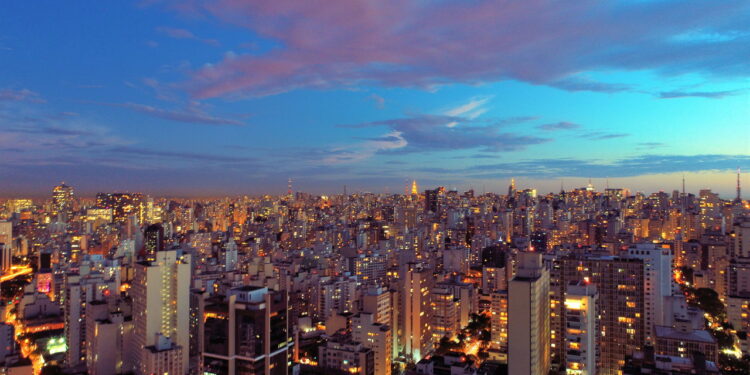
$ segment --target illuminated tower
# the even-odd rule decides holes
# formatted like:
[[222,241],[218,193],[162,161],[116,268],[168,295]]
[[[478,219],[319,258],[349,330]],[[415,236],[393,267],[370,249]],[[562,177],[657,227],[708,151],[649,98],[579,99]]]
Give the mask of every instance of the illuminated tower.
[[65,219],[69,218],[72,214],[73,202],[74,191],[72,187],[67,185],[63,182],[59,185],[54,187],[52,195],[53,211],[54,215],[63,215]]
[[288,188],[287,195],[290,197],[292,197],[293,194],[292,185],[293,180],[290,177],[288,180]]
[[413,195],[417,195],[418,193],[418,188],[416,180],[413,180],[411,187],[411,194]]

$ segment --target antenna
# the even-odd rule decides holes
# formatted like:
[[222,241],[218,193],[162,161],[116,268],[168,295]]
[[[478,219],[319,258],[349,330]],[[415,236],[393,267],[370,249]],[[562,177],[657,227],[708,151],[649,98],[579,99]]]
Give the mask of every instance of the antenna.
[[737,169],[737,179],[736,194],[737,194],[736,198],[736,202],[741,202],[741,170],[739,166]]
[[683,173],[682,180],[682,193],[684,196],[686,192],[685,185],[685,177]]
[[293,191],[292,188],[292,182],[293,182],[292,178],[289,178],[288,181],[288,189],[287,194],[291,196]]

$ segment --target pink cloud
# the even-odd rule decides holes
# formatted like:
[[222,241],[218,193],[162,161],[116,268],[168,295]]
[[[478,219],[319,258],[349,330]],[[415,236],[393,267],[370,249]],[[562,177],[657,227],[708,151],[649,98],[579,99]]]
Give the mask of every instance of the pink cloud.
[[[327,88],[369,83],[390,86],[429,88],[443,84],[458,83],[475,84],[510,79],[565,88],[575,82],[574,90],[613,91],[612,87],[594,82],[571,81],[580,73],[599,70],[652,70],[667,74],[693,73],[744,76],[750,75],[750,67],[743,63],[750,57],[746,36],[750,27],[744,20],[750,11],[750,5],[742,1],[717,2],[708,0],[686,2],[666,1],[650,2],[585,0],[566,2],[543,0],[410,1],[400,0],[361,1],[341,0],[310,1],[288,0],[219,0],[214,2],[179,2],[180,10],[211,15],[221,21],[245,28],[279,43],[281,47],[262,55],[242,55],[229,58],[195,72],[190,81],[194,96],[204,98],[231,95],[268,95],[302,88]],[[697,30],[722,35],[741,35],[735,38],[709,38],[687,37]]]

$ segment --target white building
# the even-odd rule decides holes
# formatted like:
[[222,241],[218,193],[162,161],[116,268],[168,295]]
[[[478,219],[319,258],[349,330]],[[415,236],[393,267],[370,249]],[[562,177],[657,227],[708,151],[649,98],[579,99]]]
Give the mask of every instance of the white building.
[[654,326],[659,325],[672,325],[672,319],[670,313],[671,309],[665,307],[673,291],[672,272],[672,258],[671,249],[666,245],[645,243],[634,245],[628,249],[628,257],[642,259],[644,263],[644,278],[643,282],[645,306],[645,317],[644,322],[646,343],[652,347],[655,343]]
[[596,287],[590,284],[573,282],[575,283],[568,286],[564,302],[565,308],[565,340],[566,360],[565,367],[567,375],[596,375],[596,333],[597,307],[598,293]]
[[527,252],[518,253],[518,262],[516,275],[509,283],[508,345],[509,343],[508,356],[509,374],[545,375],[549,373],[551,360],[550,345],[550,324],[549,273],[543,266],[541,253]]
[[[182,250],[174,250],[157,251],[155,262],[138,262],[135,267],[135,274],[131,289],[133,297],[134,348],[136,352],[137,374],[163,373],[149,367],[155,358],[181,361],[177,368],[182,369],[180,373],[186,373],[188,366],[188,355],[182,355],[189,347],[189,313],[190,301],[191,259],[189,254],[183,254]],[[168,353],[167,343],[181,353]]]

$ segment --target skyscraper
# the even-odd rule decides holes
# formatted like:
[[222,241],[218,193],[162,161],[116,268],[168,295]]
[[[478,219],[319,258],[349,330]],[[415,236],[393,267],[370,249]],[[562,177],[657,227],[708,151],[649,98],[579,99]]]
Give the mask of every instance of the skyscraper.
[[407,358],[411,358],[416,363],[433,350],[431,321],[432,315],[431,297],[430,292],[434,282],[432,271],[414,263],[409,263],[404,266],[402,285],[402,312],[401,316],[403,320],[402,329],[402,339],[403,351]]
[[[599,349],[598,374],[618,374],[625,362],[626,356],[643,349],[645,341],[645,329],[644,318],[646,307],[644,295],[644,274],[645,268],[642,259],[626,257],[617,257],[606,255],[584,254],[564,256],[554,268],[556,275],[559,271],[559,279],[556,280],[555,293],[563,298],[571,281],[587,280],[598,288],[600,309],[598,324],[599,340],[598,345]],[[555,357],[562,363],[566,363],[567,350],[563,350],[566,312],[563,299],[554,309],[556,322]]]
[[549,272],[543,267],[541,254],[532,252],[519,253],[517,274],[509,283],[508,331],[509,343],[508,356],[509,374],[547,375],[550,369],[550,313],[549,290]]
[[226,296],[218,295],[210,298],[206,301],[201,326],[203,341],[202,366],[204,373],[220,375],[250,374],[261,375],[286,375],[293,343],[289,333],[287,292],[276,292],[264,287],[245,286],[230,289]]
[[164,230],[161,224],[152,224],[146,228],[144,235],[144,247],[143,260],[153,262],[156,258],[156,253],[164,250]]
[[187,372],[189,340],[189,321],[191,266],[191,256],[180,250],[175,249],[156,252],[154,262],[143,261],[135,264],[135,273],[131,290],[133,298],[134,344],[132,350],[136,350],[137,374],[153,374],[156,369],[151,367],[160,360],[171,362],[170,368],[178,368],[183,373]]
[[598,294],[594,285],[584,282],[573,281],[568,287],[564,302],[566,323],[564,332],[559,333],[565,337],[565,345],[563,349],[567,351],[565,367],[566,374],[574,375],[596,375],[597,335],[596,327]]
[[643,288],[645,303],[645,314],[644,318],[645,340],[646,344],[651,346],[655,345],[655,326],[660,325],[671,325],[670,317],[664,316],[669,312],[665,307],[666,298],[672,295],[673,288],[672,283],[672,259],[671,250],[668,245],[659,245],[647,243],[648,244],[636,244],[628,249],[628,257],[638,259],[642,259],[644,268]]
[[53,214],[59,217],[62,216],[63,220],[67,221],[72,214],[74,190],[71,186],[67,186],[63,181],[61,184],[53,188],[52,196]]

